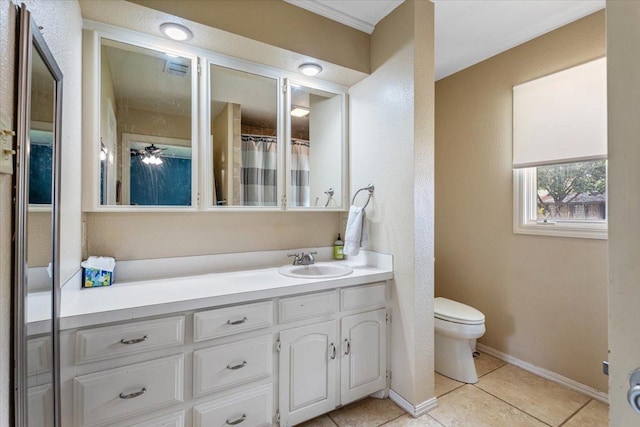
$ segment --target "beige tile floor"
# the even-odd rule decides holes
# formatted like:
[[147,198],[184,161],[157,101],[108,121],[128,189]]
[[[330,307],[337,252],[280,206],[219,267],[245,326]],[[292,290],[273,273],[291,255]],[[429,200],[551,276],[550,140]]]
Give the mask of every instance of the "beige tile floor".
[[462,427],[599,427],[608,427],[608,406],[598,401],[482,353],[475,362],[480,381],[473,385],[464,384],[435,373],[435,392],[439,406],[422,417],[415,419],[407,415],[390,400],[364,399],[302,424],[305,427]]

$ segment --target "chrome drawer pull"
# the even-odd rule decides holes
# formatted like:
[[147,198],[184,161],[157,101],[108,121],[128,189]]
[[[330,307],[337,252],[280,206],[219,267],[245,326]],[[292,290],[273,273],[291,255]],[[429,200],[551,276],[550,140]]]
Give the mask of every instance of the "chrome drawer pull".
[[121,340],[120,341],[121,344],[125,344],[127,345],[140,343],[146,341],[148,338],[148,336],[146,335],[141,338],[139,338],[128,340],[123,339]]
[[238,325],[244,323],[248,320],[247,317],[242,318],[244,319],[234,321],[228,320],[227,323],[229,325]]
[[242,423],[246,418],[246,414],[243,414],[242,416],[237,419],[233,421],[231,421],[228,419],[226,420],[226,424],[229,425],[236,425]]
[[120,393],[119,396],[120,399],[130,399],[138,397],[145,393],[147,391],[146,387],[143,387],[140,391],[134,392],[128,394]]
[[242,368],[247,365],[247,361],[243,361],[242,363],[235,365],[232,366],[228,364],[226,368],[230,370],[236,370]]

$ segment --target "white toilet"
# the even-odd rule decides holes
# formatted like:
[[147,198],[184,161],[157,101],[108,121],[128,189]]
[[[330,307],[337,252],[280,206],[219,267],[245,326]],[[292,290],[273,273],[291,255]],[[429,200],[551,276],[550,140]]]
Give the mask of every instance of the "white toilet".
[[437,296],[434,301],[435,343],[435,371],[454,380],[466,383],[476,383],[478,379],[473,357],[473,352],[475,348],[476,339],[481,337],[485,332],[485,316],[479,310],[461,303]]

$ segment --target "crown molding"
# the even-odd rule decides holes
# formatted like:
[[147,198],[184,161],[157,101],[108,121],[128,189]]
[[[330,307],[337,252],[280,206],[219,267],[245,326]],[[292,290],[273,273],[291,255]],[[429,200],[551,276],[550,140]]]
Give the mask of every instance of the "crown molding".
[[[375,26],[369,23],[350,15],[337,10],[331,7],[313,0],[285,0],[286,2],[332,20],[351,27],[363,32],[370,34],[373,32]],[[388,8],[392,10],[398,5],[393,5]]]

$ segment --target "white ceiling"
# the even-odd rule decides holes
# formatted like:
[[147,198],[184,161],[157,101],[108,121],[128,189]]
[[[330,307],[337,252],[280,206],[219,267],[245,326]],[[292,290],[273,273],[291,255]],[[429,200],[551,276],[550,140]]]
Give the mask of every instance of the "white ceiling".
[[[435,0],[435,76],[437,80],[452,74],[495,55],[576,20],[604,8],[606,0]],[[370,34],[378,22],[397,7],[404,0],[284,0],[290,3]]]

